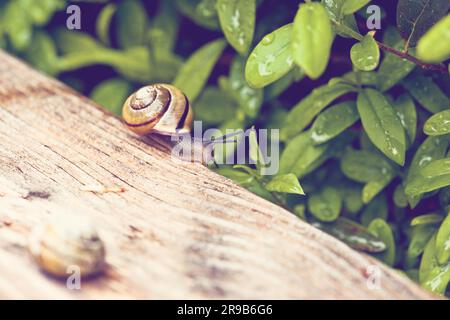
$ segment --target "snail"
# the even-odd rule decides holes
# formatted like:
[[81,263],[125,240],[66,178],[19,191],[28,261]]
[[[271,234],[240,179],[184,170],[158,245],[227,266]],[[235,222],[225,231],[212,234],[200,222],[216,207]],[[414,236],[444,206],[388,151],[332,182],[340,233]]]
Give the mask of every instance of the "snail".
[[[176,147],[180,151],[178,157],[183,160],[188,161],[195,162],[199,160],[204,164],[209,164],[214,161],[213,150],[213,146],[218,143],[237,142],[234,140],[226,140],[241,133],[233,133],[219,137],[211,141],[207,141],[190,136],[193,119],[193,111],[192,107],[184,93],[173,85],[161,83],[158,83],[142,87],[128,97],[123,106],[122,111],[122,115],[125,125],[132,131],[139,135],[157,134],[164,136],[181,138],[174,144],[170,144],[171,147]],[[168,142],[166,138],[164,142]]]
[[80,216],[62,215],[54,218],[36,227],[32,232],[29,241],[29,251],[32,257],[41,269],[47,273],[56,277],[66,277],[75,271],[79,271],[81,277],[87,277],[101,272],[105,264],[105,247],[94,226],[89,219]]

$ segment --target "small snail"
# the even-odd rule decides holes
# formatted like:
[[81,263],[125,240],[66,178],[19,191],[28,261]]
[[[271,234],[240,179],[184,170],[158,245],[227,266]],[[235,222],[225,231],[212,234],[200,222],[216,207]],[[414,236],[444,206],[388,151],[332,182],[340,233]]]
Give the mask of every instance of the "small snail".
[[186,96],[180,90],[173,86],[168,84],[159,83],[150,85],[141,88],[131,95],[125,102],[122,109],[123,120],[128,128],[139,135],[157,134],[165,136],[180,137],[181,141],[177,142],[175,146],[179,147],[181,153],[177,156],[183,160],[194,162],[200,157],[194,156],[200,154],[202,164],[208,164],[214,161],[212,154],[214,144],[221,143],[235,142],[235,140],[225,140],[241,133],[234,133],[217,138],[212,141],[205,141],[201,139],[190,137],[191,127],[193,120],[193,110]]
[[33,258],[42,270],[56,277],[67,277],[71,272],[78,271],[82,277],[90,276],[101,272],[105,264],[105,247],[98,235],[94,225],[87,218],[76,216],[62,215],[54,218],[43,224],[36,227],[31,234],[29,244],[29,250]]

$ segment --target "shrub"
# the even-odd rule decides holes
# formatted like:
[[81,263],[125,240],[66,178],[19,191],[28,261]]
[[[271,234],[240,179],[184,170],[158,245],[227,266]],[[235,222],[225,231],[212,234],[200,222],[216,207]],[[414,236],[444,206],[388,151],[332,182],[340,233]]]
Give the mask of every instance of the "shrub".
[[[450,123],[448,61],[450,54],[448,0],[412,1],[329,0],[304,2],[265,0],[185,0],[144,3],[138,0],[77,2],[83,15],[83,31],[70,31],[64,28],[66,0],[0,0],[0,46],[26,59],[38,69],[60,78],[118,115],[124,99],[139,86],[152,82],[172,82],[186,93],[193,104],[196,117],[208,126],[238,129],[254,125],[266,128],[280,128],[282,147],[279,174],[274,177],[261,175],[264,165],[219,167],[217,171],[259,195],[282,206],[353,247],[370,253],[392,266],[400,269],[427,288],[444,295],[450,278],[450,160],[448,151]],[[370,31],[366,25],[369,4],[381,9],[381,30]]]

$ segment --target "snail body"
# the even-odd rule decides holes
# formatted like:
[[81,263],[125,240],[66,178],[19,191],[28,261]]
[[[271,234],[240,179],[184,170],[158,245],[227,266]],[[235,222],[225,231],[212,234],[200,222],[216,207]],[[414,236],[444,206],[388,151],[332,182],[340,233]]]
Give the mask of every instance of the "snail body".
[[182,91],[170,84],[158,83],[142,87],[127,98],[122,109],[122,115],[125,125],[132,131],[139,135],[157,134],[167,136],[181,138],[173,144],[172,142],[171,147],[177,147],[180,151],[177,156],[181,160],[206,164],[214,162],[213,153],[213,144],[220,143],[232,142],[224,140],[227,138],[237,134],[230,135],[217,138],[213,141],[204,141],[190,136],[194,113],[192,108],[186,96]]
[[90,276],[101,272],[105,264],[105,247],[98,235],[94,225],[89,220],[82,217],[65,215],[54,218],[43,224],[36,227],[32,232],[29,243],[29,250],[31,255],[40,268],[47,273],[56,277],[67,277],[69,273],[75,271],[70,268],[76,267],[82,277]]

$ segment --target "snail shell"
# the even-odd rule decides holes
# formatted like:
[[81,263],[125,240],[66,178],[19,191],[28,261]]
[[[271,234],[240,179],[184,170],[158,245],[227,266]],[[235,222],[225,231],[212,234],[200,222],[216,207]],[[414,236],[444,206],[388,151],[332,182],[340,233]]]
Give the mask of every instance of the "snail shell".
[[87,218],[76,216],[59,216],[35,228],[30,238],[29,249],[31,255],[41,269],[50,274],[57,277],[67,277],[72,270],[69,268],[74,266],[79,268],[81,276],[84,277],[99,273],[103,268],[105,264],[105,248],[103,242],[99,237],[94,225]]
[[146,86],[141,88],[130,96],[123,105],[122,114],[125,124],[134,132],[140,135],[146,135],[150,133],[156,133],[164,135],[185,134],[190,134],[193,117],[193,111],[186,96],[178,89],[172,85],[160,83]]

